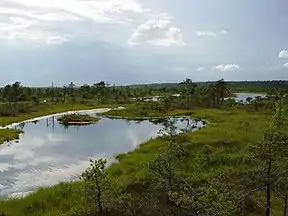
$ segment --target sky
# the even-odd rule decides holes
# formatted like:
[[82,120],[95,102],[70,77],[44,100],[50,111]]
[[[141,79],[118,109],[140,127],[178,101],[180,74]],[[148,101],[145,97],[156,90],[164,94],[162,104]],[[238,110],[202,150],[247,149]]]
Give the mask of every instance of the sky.
[[223,78],[227,80],[273,80],[277,79],[286,80],[288,76],[288,30],[287,25],[288,15],[287,11],[288,5],[288,0],[156,0],[1,0],[0,5],[0,86],[19,81],[24,85],[37,86],[47,86],[53,83],[60,86],[72,82],[78,85],[95,83],[104,80],[112,84],[121,85],[138,83],[179,82],[187,78],[197,81],[217,80]]

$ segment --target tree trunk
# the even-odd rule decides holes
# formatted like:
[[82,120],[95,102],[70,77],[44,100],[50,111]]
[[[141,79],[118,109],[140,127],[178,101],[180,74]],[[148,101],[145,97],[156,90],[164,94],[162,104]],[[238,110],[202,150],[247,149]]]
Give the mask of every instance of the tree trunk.
[[221,86],[220,91],[221,96],[220,94],[221,100],[221,104],[225,103],[224,102],[224,90],[223,86]]
[[97,200],[99,211],[101,214],[103,213],[103,209],[101,199],[101,191],[100,187],[98,183],[96,183],[98,192],[97,196]]
[[219,87],[216,87],[216,97],[217,107],[219,107],[220,103],[220,94]]
[[288,192],[285,196],[284,204],[283,215],[283,216],[287,216],[287,210],[288,196]]
[[272,163],[270,160],[268,164],[267,177],[267,181],[266,185],[267,189],[266,194],[266,216],[270,216],[271,212],[271,181],[270,183],[271,169]]
[[62,104],[64,104],[66,99],[66,93],[64,93],[62,99]]
[[270,183],[267,184],[266,199],[266,216],[270,216],[271,202],[271,187]]

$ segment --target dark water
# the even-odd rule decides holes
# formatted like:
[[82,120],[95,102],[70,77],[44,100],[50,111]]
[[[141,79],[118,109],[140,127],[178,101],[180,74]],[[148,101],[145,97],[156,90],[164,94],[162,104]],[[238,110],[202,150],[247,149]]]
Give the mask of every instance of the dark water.
[[[134,149],[140,144],[156,136],[163,125],[157,125],[147,121],[140,122],[121,120],[115,120],[104,118],[99,123],[94,125],[73,127],[65,128],[57,123],[56,118],[50,117],[50,118],[24,124],[15,127],[23,127],[24,133],[20,138],[19,142],[11,142],[0,147],[0,196],[2,197],[22,195],[43,186],[50,186],[62,181],[70,181],[78,178],[79,174],[85,170],[89,164],[89,159],[94,158],[110,158],[119,153],[124,153]],[[186,127],[186,122],[180,122],[179,120],[177,124],[180,129]],[[202,122],[194,123],[198,126],[203,126]]]

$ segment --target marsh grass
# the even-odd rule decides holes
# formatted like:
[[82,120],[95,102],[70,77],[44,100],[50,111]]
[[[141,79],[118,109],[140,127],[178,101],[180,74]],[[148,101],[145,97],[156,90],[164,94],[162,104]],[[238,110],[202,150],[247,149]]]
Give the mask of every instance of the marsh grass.
[[19,139],[19,135],[24,131],[12,129],[0,129],[0,145],[4,143],[4,142],[8,142],[14,140]]
[[[188,157],[186,162],[183,166],[182,172],[186,175],[192,175],[196,180],[203,181],[223,176],[223,182],[233,186],[232,189],[240,193],[246,186],[240,182],[238,177],[243,175],[254,167],[249,160],[249,147],[254,145],[263,139],[263,133],[269,124],[271,117],[267,113],[250,112],[238,109],[221,110],[215,109],[198,109],[196,110],[175,110],[165,113],[152,111],[144,114],[150,116],[174,116],[188,114],[199,119],[204,119],[209,121],[209,126],[188,134],[189,143],[185,145],[185,150]],[[26,198],[7,201],[0,203],[0,214],[2,210],[6,216],[18,216],[22,215],[43,216],[45,215],[56,216],[64,214],[77,205],[81,204],[83,195],[79,192],[81,189],[81,182],[74,182],[57,185],[51,188],[41,189]],[[124,185],[135,180],[140,180],[145,177],[144,164],[152,159],[167,147],[163,139],[161,137],[147,141],[134,150],[125,154],[120,154],[116,156],[118,162],[111,165],[108,170],[108,175],[120,184]],[[142,117],[130,111],[131,107],[125,110],[113,111],[106,114],[110,115],[130,117]],[[250,215],[260,215],[263,213],[260,207],[263,203],[262,195],[259,193],[257,202],[252,201],[254,209]],[[281,206],[276,196],[273,201],[275,203],[273,211],[273,215],[281,215],[279,210]]]

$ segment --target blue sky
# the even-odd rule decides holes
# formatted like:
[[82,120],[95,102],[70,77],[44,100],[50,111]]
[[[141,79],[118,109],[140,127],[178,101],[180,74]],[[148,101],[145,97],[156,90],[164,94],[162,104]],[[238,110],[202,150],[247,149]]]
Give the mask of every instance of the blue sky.
[[187,78],[197,81],[215,80],[223,78],[227,80],[255,80],[288,79],[288,32],[287,25],[288,15],[287,11],[288,5],[287,0],[178,0],[52,0],[0,0],[0,86],[19,80],[25,85],[40,86],[49,85],[53,82],[60,85],[73,81],[78,85],[106,80],[110,83],[121,84],[161,82],[177,82]]

